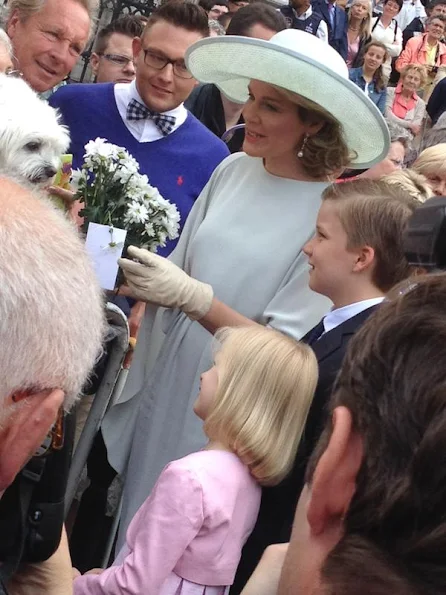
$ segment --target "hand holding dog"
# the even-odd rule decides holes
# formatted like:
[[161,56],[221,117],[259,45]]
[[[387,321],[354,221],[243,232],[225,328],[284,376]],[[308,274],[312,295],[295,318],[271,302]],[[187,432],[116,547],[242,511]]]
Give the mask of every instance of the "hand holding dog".
[[179,308],[194,320],[198,320],[207,314],[210,309],[213,298],[213,291],[211,286],[192,278],[177,266],[165,258],[130,245],[128,249],[129,256],[138,260],[137,262],[123,258],[119,259],[119,265],[123,270],[133,297],[157,305],[170,308]]

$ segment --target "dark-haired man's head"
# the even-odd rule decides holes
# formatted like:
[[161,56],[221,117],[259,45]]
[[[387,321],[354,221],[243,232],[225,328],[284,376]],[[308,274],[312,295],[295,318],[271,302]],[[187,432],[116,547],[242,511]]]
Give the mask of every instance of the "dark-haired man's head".
[[133,61],[133,53],[132,46],[134,37],[141,37],[146,22],[141,17],[128,15],[110,23],[99,32],[95,46],[95,50],[92,54],[90,62],[94,74],[98,83],[112,82],[131,82],[135,77],[135,67]]
[[185,52],[192,44],[201,39],[209,36],[208,18],[204,9],[195,4],[176,0],[171,0],[161,5],[149,18],[141,38],[135,38],[133,42],[133,52],[135,57],[137,90],[147,107],[158,112],[164,112],[174,109],[183,103],[197,83],[187,69],[185,63]]
[[198,5],[204,9],[208,15],[209,20],[217,20],[221,15],[229,12],[229,9],[227,0],[199,0]]
[[426,12],[429,17],[441,15],[446,15],[446,0],[433,0],[433,1],[429,3],[426,7]]
[[307,482],[297,508],[292,537],[282,575],[279,595],[307,593],[314,595],[439,595],[446,592],[446,334],[446,274],[414,279],[391,291],[389,299],[352,338],[329,405],[327,425],[307,471]]
[[230,23],[226,31],[228,35],[237,35],[269,40],[274,34],[287,28],[286,20],[282,14],[272,7],[262,2],[257,2],[242,8],[234,14]]

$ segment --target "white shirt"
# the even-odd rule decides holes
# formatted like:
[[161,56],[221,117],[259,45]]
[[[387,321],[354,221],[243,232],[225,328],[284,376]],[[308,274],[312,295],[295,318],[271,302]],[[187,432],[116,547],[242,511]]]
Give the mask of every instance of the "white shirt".
[[425,9],[420,0],[404,0],[403,5],[401,10],[395,18],[398,24],[402,31],[411,23],[414,18],[419,17],[425,17],[426,15]]
[[[386,29],[383,25],[379,16],[372,19],[372,31],[371,35],[373,40],[381,42],[385,45],[388,53],[388,57],[386,61],[383,65],[383,72],[386,77],[390,77],[392,58],[395,58],[399,56],[402,50],[403,40],[401,27],[398,26],[394,18]],[[395,28],[397,25],[396,36],[395,33]],[[378,20],[376,26],[374,26],[377,20]]]
[[373,306],[381,303],[385,298],[383,297],[379,297],[360,301],[343,307],[331,310],[323,319],[324,330],[324,334],[332,330],[341,324],[365,310]]
[[[322,18],[321,20],[316,33],[316,37],[317,37],[328,44],[328,27],[326,22]],[[311,5],[310,5],[307,11],[300,15],[293,9],[295,16],[298,20],[305,20],[309,18],[313,13]]]
[[[128,120],[126,116],[128,103],[133,99],[145,105],[139,94],[136,87],[136,80],[130,83],[117,83],[114,87],[114,93],[118,111],[126,127],[136,140],[142,143],[155,141],[163,138],[163,135],[153,121],[149,118],[138,120]],[[162,113],[164,114],[174,116],[176,120],[171,132],[175,130],[184,123],[187,117],[187,111],[183,104],[174,109]]]

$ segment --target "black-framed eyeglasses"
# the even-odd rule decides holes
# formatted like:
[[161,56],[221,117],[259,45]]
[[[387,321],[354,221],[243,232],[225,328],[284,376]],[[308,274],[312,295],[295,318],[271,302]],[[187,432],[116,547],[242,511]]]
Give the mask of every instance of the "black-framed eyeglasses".
[[103,57],[108,61],[114,64],[124,67],[128,65],[130,63],[134,63],[134,57],[130,58],[126,56],[114,54],[109,54],[99,53],[98,55]]
[[144,55],[144,61],[147,66],[152,67],[158,70],[163,70],[168,64],[172,64],[173,72],[177,77],[185,79],[190,79],[194,77],[188,70],[183,60],[172,60],[153,51],[149,49],[143,49]]

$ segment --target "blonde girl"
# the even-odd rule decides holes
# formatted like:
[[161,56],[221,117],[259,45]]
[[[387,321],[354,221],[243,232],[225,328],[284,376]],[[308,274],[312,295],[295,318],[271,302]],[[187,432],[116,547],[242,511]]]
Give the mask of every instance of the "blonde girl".
[[138,511],[128,529],[126,544],[112,567],[99,574],[84,575],[74,581],[74,595],[113,595],[124,592],[128,595],[225,595],[233,581],[243,545],[254,527],[259,510],[261,487],[276,485],[287,475],[293,462],[317,382],[317,363],[311,348],[275,331],[256,326],[221,329],[216,335],[217,347],[213,367],[201,375],[200,390],[193,409],[204,422],[204,429],[209,441],[204,449],[169,464],[163,471],[151,494]]

